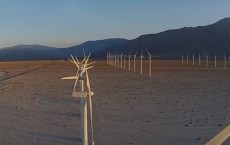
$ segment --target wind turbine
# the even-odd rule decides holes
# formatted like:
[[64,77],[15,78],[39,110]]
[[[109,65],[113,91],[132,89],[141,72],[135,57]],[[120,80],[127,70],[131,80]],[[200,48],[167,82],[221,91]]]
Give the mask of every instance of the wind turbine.
[[135,57],[133,57],[134,59],[134,69],[133,67],[135,73],[136,71],[136,67],[135,60],[136,62],[136,57],[138,50],[137,51],[133,56]]
[[123,57],[122,59],[123,54],[121,52],[120,57],[120,62],[121,60],[120,64],[120,68],[122,68],[122,63]]
[[[151,55],[148,51],[146,48],[146,50],[149,56],[149,77],[151,77],[151,60],[152,56]],[[182,53],[182,58],[183,58],[183,54]],[[182,63],[183,65],[183,62]],[[183,60],[183,59],[182,59],[182,60]]]
[[201,64],[201,57],[199,52],[199,67]]
[[224,68],[228,67],[226,65],[226,55],[224,53]]
[[117,65],[117,59],[116,61],[117,57],[115,53],[114,58],[114,63],[116,67]]
[[[88,116],[87,109],[87,104],[89,103],[90,122],[91,128],[91,135],[92,145],[94,145],[94,137],[93,128],[92,109],[92,97],[94,94],[91,90],[89,77],[88,73],[88,69],[92,68],[94,66],[90,66],[95,62],[89,63],[88,62],[90,55],[90,53],[88,56],[84,57],[84,58],[80,63],[77,58],[78,57],[73,58],[75,57],[71,56],[72,59],[69,59],[71,62],[75,64],[77,68],[77,72],[75,76],[61,78],[61,79],[72,80],[72,79],[76,81],[75,82],[73,89],[72,96],[77,98],[81,98],[81,135],[82,145],[88,145],[88,119],[87,114]],[[77,86],[79,80],[80,84],[80,90],[77,90],[76,86]],[[85,92],[84,87],[85,79],[86,77],[86,83],[87,89]]]
[[114,58],[115,58],[113,53],[112,58],[112,65],[114,66],[115,65],[114,62]]
[[111,55],[109,51],[109,63],[111,66]]
[[119,61],[119,55],[117,55],[117,66],[118,68],[120,64],[119,63],[120,59]]
[[124,69],[126,69],[126,55],[122,55],[124,56]]
[[140,56],[141,64],[141,74],[143,74],[142,71],[142,60],[144,57],[142,51]]
[[131,54],[131,50],[128,56],[129,62],[129,72],[130,70],[130,64]]

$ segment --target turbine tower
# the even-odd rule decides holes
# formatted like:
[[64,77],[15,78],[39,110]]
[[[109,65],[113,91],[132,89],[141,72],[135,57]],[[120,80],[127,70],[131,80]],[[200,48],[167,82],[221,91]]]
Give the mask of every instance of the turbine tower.
[[120,59],[119,61],[119,55],[117,55],[117,67],[119,67],[120,63],[119,64]]
[[116,68],[117,65],[117,59],[116,61],[117,57],[115,53],[114,58],[114,62]]
[[208,55],[206,53],[206,65],[208,68],[209,63],[208,65]]
[[[71,62],[75,64],[77,68],[77,72],[75,76],[60,78],[62,79],[71,80],[75,80],[75,83],[73,89],[72,96],[77,98],[81,98],[81,135],[82,145],[88,145],[88,119],[87,104],[89,104],[90,121],[91,131],[91,135],[92,145],[94,145],[94,135],[93,128],[92,109],[92,97],[94,94],[91,90],[89,77],[88,73],[88,69],[92,68],[94,66],[91,66],[94,62],[88,64],[88,59],[89,61],[90,53],[89,55],[84,57],[84,58],[80,63],[78,60],[76,56],[75,55],[75,59],[72,55],[71,58],[73,59],[69,59]],[[79,81],[80,83],[80,90],[77,90],[77,86]],[[84,86],[86,80],[86,85],[87,89],[86,91],[84,90],[85,84]]]
[[199,67],[201,64],[201,57],[199,52]]
[[124,62],[123,60],[124,64],[124,66],[123,64],[125,70],[126,68],[126,55],[122,55],[124,56]]
[[138,51],[133,55],[134,57],[133,56],[134,60],[134,66],[133,69],[135,73],[136,71],[136,66],[135,62],[136,60],[136,56]]
[[141,54],[139,58],[140,58],[141,62],[141,68],[140,73],[143,74],[142,70],[143,72],[142,67],[142,61],[144,57],[142,51]]
[[130,70],[130,64],[131,54],[131,50],[128,56],[129,62],[129,72]]
[[122,66],[123,64],[122,65],[123,57],[122,58],[123,54],[121,52],[120,57],[120,68],[124,67]]
[[[151,77],[151,60],[152,56],[151,55],[148,51],[146,48],[146,50],[149,56],[149,77]],[[183,59],[183,53],[182,55],[182,61]],[[182,63],[183,65],[183,60]]]

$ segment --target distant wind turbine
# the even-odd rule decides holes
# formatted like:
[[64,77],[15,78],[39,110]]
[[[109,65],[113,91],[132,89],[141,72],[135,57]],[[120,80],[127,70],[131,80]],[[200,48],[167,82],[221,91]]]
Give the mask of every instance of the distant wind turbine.
[[116,62],[117,57],[115,52],[114,57],[114,62],[115,68],[117,65],[117,60]]
[[138,50],[137,51],[133,56],[134,60],[134,68],[133,66],[134,72],[136,72],[136,65],[135,60],[136,62],[136,57]]
[[120,66],[119,53],[118,55],[117,53],[117,67],[121,67]]
[[128,56],[129,62],[129,72],[130,70],[130,64],[131,54],[131,50]]
[[142,59],[144,58],[143,53],[142,51],[140,56],[141,64],[141,69],[140,73],[143,74],[142,69]]
[[126,55],[123,55],[124,57],[123,56],[124,60],[124,65],[123,66],[125,70],[126,68]]
[[[146,50],[149,56],[149,77],[151,77],[151,70],[152,72],[151,65],[151,61],[152,55],[148,52],[147,48]],[[183,55],[183,54],[182,53],[182,55]]]

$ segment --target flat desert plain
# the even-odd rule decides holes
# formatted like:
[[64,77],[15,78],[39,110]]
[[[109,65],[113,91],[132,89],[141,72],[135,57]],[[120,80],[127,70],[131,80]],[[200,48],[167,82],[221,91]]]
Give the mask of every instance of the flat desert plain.
[[[204,63],[202,66],[182,65],[180,61],[155,61],[152,61],[152,78],[148,77],[148,62],[144,61],[143,75],[140,75],[140,62],[137,63],[137,72],[130,71],[109,65],[104,61],[97,61],[89,72],[92,90],[94,91],[93,103],[95,140],[95,145],[203,145],[230,124],[230,73],[229,64],[226,70],[220,65],[216,69],[212,66],[206,67]],[[71,76],[75,75],[77,69],[74,65],[67,61],[30,61],[26,62],[0,62],[0,144],[5,145],[81,145],[80,134],[80,100],[71,96],[74,83],[74,80],[61,80],[62,77]],[[225,145],[230,144],[230,138],[223,144]],[[131,62],[131,70],[133,70],[133,62]],[[125,67],[128,68],[128,62]]]

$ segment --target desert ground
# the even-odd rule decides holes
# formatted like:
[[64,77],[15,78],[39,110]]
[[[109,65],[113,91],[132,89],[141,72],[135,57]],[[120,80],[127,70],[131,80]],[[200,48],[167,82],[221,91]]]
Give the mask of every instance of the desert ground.
[[[152,78],[148,77],[148,61],[143,62],[143,75],[140,75],[140,61],[137,62],[137,68],[135,74],[133,71],[133,62],[131,62],[131,71],[106,64],[106,61],[97,61],[89,72],[91,83],[91,87],[95,94],[93,98],[95,141],[95,145],[203,145],[230,124],[230,63],[225,70],[222,62],[218,62],[218,67],[214,68],[212,63],[207,68],[203,62],[201,66],[186,65],[182,65],[180,61],[162,61],[152,60]],[[75,75],[76,71],[76,67],[68,61],[29,61],[27,62],[0,62],[0,144],[5,145],[80,145],[80,100],[71,96],[74,83],[72,80],[61,80],[62,77]],[[230,144],[230,138],[223,144],[226,145]],[[128,62],[125,67],[128,68]]]

